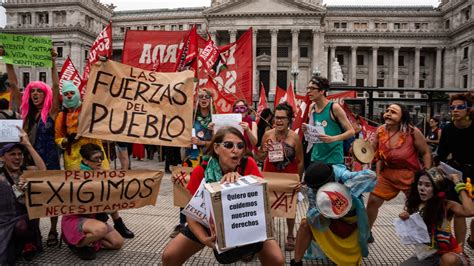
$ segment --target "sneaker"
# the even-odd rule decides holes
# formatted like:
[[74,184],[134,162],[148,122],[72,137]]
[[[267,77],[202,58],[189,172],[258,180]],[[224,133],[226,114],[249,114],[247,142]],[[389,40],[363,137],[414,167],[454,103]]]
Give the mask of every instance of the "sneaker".
[[75,246],[70,246],[70,247],[75,254],[82,260],[92,260],[96,259],[96,251],[90,246],[79,247]]
[[118,218],[120,219],[114,220],[114,227],[120,234],[123,238],[134,238],[134,233],[128,229],[125,225],[122,220],[122,218]]
[[27,261],[31,261],[36,256],[37,252],[36,246],[31,243],[26,243],[23,248],[22,253],[22,257]]
[[474,240],[471,240],[471,236],[470,234],[466,241],[467,245],[468,244],[473,251],[474,249]]
[[375,241],[372,233],[371,231],[367,242],[370,244],[370,243],[374,243]]
[[181,231],[184,227],[184,225],[180,224],[178,224],[174,229],[170,235],[170,238],[175,238]]

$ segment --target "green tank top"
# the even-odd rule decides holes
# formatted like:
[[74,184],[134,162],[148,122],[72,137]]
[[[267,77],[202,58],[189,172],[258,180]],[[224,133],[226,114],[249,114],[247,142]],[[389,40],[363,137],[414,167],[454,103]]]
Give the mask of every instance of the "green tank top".
[[[330,143],[314,143],[312,148],[311,161],[321,161],[328,164],[344,164],[343,149],[343,141],[337,141]],[[320,113],[313,111],[312,116],[313,114],[314,125],[323,127],[326,135],[330,136],[334,136],[338,135],[342,133],[342,129],[338,122],[337,122],[331,118],[331,110],[333,103],[331,100],[326,106]]]

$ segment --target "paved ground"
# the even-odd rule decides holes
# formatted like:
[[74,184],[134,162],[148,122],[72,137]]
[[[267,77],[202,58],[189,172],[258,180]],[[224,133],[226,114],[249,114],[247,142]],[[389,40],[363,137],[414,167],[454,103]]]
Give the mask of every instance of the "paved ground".
[[[128,210],[119,212],[126,224],[136,235],[135,239],[126,240],[123,248],[119,251],[100,251],[97,258],[92,264],[131,264],[135,265],[154,264],[161,264],[161,253],[170,239],[169,234],[178,222],[179,209],[173,206],[172,199],[172,188],[169,174],[165,175],[157,202],[157,206],[150,206],[139,209]],[[401,245],[398,238],[395,234],[392,220],[397,217],[403,205],[403,198],[399,197],[383,205],[381,209],[373,231],[376,241],[369,246],[369,257],[364,259],[363,265],[397,265],[414,253],[412,248]],[[48,248],[33,261],[34,264],[85,264],[70,252],[67,246],[63,245],[62,248]],[[217,265],[211,249],[205,248],[189,260],[186,265]],[[156,161],[137,161],[133,159],[132,164],[132,169],[163,169],[163,164]],[[274,222],[277,235],[277,240],[283,248],[286,232],[286,225],[284,219],[277,218]],[[41,226],[42,232],[45,239],[49,228],[49,219],[41,219]],[[306,205],[299,205],[296,229],[306,206]],[[330,263],[323,261],[307,261],[306,265],[331,265]],[[293,256],[293,252],[284,252],[287,265]],[[468,247],[466,251],[470,257],[474,259],[474,252]],[[258,260],[254,260],[250,265],[259,265]],[[244,262],[237,265],[246,265]]]

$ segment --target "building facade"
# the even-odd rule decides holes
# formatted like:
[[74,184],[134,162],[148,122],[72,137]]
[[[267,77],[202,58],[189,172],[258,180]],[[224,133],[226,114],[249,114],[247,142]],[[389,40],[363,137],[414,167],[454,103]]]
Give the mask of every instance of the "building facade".
[[[337,60],[342,69],[345,83],[350,86],[366,86],[400,88],[401,91],[374,93],[374,97],[403,98],[420,98],[421,94],[404,92],[402,88],[459,88],[474,89],[474,0],[442,0],[438,7],[422,6],[326,6],[319,0],[212,0],[211,7],[167,9],[155,9],[132,11],[114,11],[114,5],[105,5],[96,0],[6,0],[2,5],[6,8],[7,24],[3,32],[51,36],[54,44],[60,55],[58,62],[59,68],[68,55],[80,71],[84,68],[88,51],[95,38],[109,20],[113,20],[113,39],[114,59],[120,60],[126,30],[145,30],[152,34],[156,30],[188,30],[195,24],[204,36],[206,27],[219,46],[234,41],[249,28],[253,27],[254,81],[254,99],[258,98],[258,85],[261,81],[269,91],[270,98],[274,95],[276,85],[285,88],[295,80],[297,93],[304,94],[306,85],[312,74],[318,73],[331,79],[331,70]],[[43,69],[17,68],[20,86],[25,86],[31,80],[42,79],[50,82],[50,73]]]

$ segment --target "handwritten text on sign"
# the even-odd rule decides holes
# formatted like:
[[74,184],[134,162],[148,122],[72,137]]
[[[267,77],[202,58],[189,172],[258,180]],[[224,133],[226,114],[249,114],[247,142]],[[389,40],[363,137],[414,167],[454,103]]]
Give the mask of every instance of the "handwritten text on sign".
[[299,183],[299,174],[268,172],[262,172],[263,176],[268,183],[268,199],[271,210],[272,217],[276,217],[295,218],[297,205],[296,204],[297,198],[297,194],[296,189]]
[[51,170],[49,171],[25,171],[24,176],[28,182],[26,197],[29,219],[44,217],[65,215],[70,214],[83,214],[105,212],[142,207],[148,205],[155,205],[159,190],[163,173],[152,171],[69,171]]
[[109,60],[105,62],[99,62],[93,65],[84,98],[84,102],[79,120],[79,134],[87,137],[127,142],[183,147],[190,146],[192,126],[193,95],[193,71],[187,71],[172,73],[159,73],[143,70]]
[[0,44],[5,48],[5,54],[3,57],[3,62],[7,64],[21,65],[25,66],[52,68],[52,61],[51,54],[52,42],[51,38],[12,34],[1,33],[0,36]]

